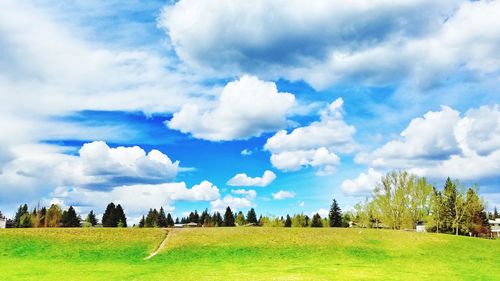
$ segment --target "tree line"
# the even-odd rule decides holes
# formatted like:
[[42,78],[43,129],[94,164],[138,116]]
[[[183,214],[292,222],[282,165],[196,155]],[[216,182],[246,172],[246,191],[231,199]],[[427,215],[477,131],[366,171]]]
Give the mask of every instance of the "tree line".
[[[67,210],[63,210],[58,204],[51,204],[50,208],[44,207],[36,207],[30,212],[28,205],[24,204],[25,205],[20,205],[13,219],[7,219],[7,228],[24,228],[63,227],[71,227],[94,226],[98,225],[98,220],[93,210],[90,211],[85,220],[82,220],[80,215],[77,214],[73,206],[69,206]],[[127,220],[123,209],[120,204],[115,206],[114,203],[109,203],[102,217],[102,226],[107,227],[127,227]]]
[[461,235],[487,236],[490,231],[488,219],[499,217],[495,207],[495,214],[488,214],[485,210],[485,202],[479,197],[477,186],[466,187],[458,181],[452,181],[449,177],[441,190],[428,183],[425,177],[419,177],[404,171],[394,171],[383,176],[370,197],[366,201],[355,206],[354,222],[360,227],[403,229],[415,229],[417,225],[424,225],[428,231]]

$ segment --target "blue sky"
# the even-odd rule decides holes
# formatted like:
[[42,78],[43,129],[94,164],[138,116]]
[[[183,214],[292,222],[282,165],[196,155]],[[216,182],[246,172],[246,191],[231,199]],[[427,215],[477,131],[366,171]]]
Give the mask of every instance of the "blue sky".
[[182,1],[71,1],[3,2],[0,6],[0,185],[0,210],[10,216],[20,203],[73,205],[83,214],[93,209],[99,214],[110,200],[122,204],[133,222],[151,207],[164,207],[178,216],[193,209],[220,210],[226,206],[245,211],[254,206],[258,213],[280,215],[299,212],[324,214],[334,196],[346,210],[368,195],[382,175],[393,169],[405,169],[427,178],[439,188],[448,175],[466,185],[477,184],[490,209],[500,203],[500,60],[499,1],[416,1],[400,3],[381,1],[318,1],[313,5],[308,1]]

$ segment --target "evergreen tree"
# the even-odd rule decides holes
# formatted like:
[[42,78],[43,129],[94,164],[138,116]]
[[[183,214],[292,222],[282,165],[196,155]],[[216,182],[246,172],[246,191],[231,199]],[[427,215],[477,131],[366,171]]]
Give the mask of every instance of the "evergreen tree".
[[495,206],[493,214],[493,219],[500,218],[499,214],[497,210],[497,207]]
[[23,204],[25,205],[20,205],[15,215],[14,222],[14,227],[21,227],[21,218],[23,215],[28,213],[28,208],[27,204]]
[[98,222],[96,217],[92,209],[87,216],[88,217],[84,220],[86,221],[92,225],[93,226],[97,225]]
[[248,211],[247,216],[247,221],[248,223],[252,223],[256,224],[258,222],[257,219],[257,218],[254,208],[252,208]]
[[179,218],[177,217],[176,216],[175,224],[180,224]]
[[195,210],[192,222],[194,222],[198,224],[200,223],[200,217],[197,211],[198,210]]
[[139,222],[139,227],[142,228],[145,226],[145,219],[144,214]]
[[76,212],[72,206],[70,206],[68,210],[63,212],[62,215],[61,219],[62,227],[80,227],[80,220],[76,213]]
[[229,227],[233,227],[235,226],[235,222],[233,214],[229,206],[228,206],[224,215],[224,226]]
[[163,208],[161,206],[158,215],[156,222],[156,225],[159,227],[167,227],[168,225],[167,221],[167,217],[166,216]]
[[317,212],[315,215],[313,215],[311,223],[311,227],[323,227],[323,225],[321,217]]
[[292,222],[291,218],[287,213],[286,218],[285,222],[284,227],[290,227],[292,226]]
[[158,211],[155,209],[150,209],[147,216],[146,215],[145,223],[145,227],[157,227],[157,223]]
[[305,225],[306,227],[310,225],[309,224],[310,219],[306,214],[304,218],[305,220]]
[[174,222],[170,213],[168,213],[167,218],[167,227],[172,227],[174,226]]
[[208,209],[205,209],[200,216],[200,223],[201,223],[205,226],[207,226],[211,225],[211,221],[210,216],[208,212]]
[[215,212],[213,215],[212,220],[214,224],[214,226],[219,227],[224,225],[223,220],[221,214],[219,212]]
[[116,225],[120,227],[127,227],[127,221],[126,216],[122,207],[119,203],[116,207],[115,211]]
[[332,227],[341,227],[342,225],[342,213],[340,208],[337,202],[334,198],[329,212],[329,226]]
[[444,213],[443,232],[453,233],[454,223],[454,219],[456,216],[456,207],[455,209],[457,198],[457,192],[456,185],[450,180],[449,176],[446,181],[445,186],[443,191],[444,201]]
[[102,218],[102,225],[105,227],[117,227],[118,223],[118,220],[116,216],[116,205],[115,207],[114,203],[109,203],[107,206]]

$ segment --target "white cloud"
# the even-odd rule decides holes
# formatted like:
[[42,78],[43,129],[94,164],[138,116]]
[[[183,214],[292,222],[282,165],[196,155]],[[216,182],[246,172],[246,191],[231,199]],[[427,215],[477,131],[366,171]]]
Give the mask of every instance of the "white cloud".
[[432,178],[440,178],[451,177],[463,180],[469,180],[480,181],[486,179],[497,179],[500,168],[500,115],[500,108],[497,104],[468,110],[462,117],[459,112],[447,107],[442,107],[441,111],[425,113],[424,118],[416,118],[412,120],[407,128],[403,131],[401,140],[392,140],[380,148],[370,153],[361,153],[356,156],[357,162],[383,169],[406,169],[419,175],[428,176]]
[[459,119],[459,112],[452,109],[444,105],[440,111],[436,112],[428,112],[421,118],[417,118],[413,119],[405,130],[401,133],[402,141],[391,141],[375,151],[371,155],[375,163],[379,159],[390,158],[409,159],[426,159],[447,158],[449,155],[459,153],[458,143],[454,135],[454,127],[457,123]]
[[244,198],[238,197],[234,197],[230,195],[227,195],[223,197],[225,198],[215,200],[211,202],[210,203],[212,211],[217,211],[223,213],[226,209],[229,206],[233,212],[239,209],[243,209],[253,207],[255,207],[255,203],[254,205],[251,200],[245,197]]
[[341,185],[341,190],[346,194],[352,196],[360,196],[369,195],[371,192],[381,180],[382,174],[376,171],[372,168],[369,168],[367,173],[361,173],[357,178],[344,180]]
[[174,113],[173,117],[170,121],[166,123],[169,128],[179,130],[184,133],[189,133],[197,138],[215,141],[241,139],[247,139],[254,136],[259,136],[263,133],[277,130],[286,127],[286,117],[287,113],[294,104],[295,98],[292,94],[278,92],[276,85],[272,82],[266,82],[252,76],[243,76],[238,80],[230,82],[224,87],[220,96],[213,107],[208,109],[203,109],[195,104],[185,104],[179,112]]
[[241,151],[241,155],[246,156],[252,155],[253,153],[253,151],[246,149],[245,149]]
[[281,190],[277,192],[272,194],[273,198],[276,200],[281,200],[290,198],[294,198],[295,197],[295,193],[293,192]]
[[272,137],[268,139],[264,147],[267,150],[276,153],[293,150],[306,150],[315,149],[319,147],[325,147],[332,151],[352,151],[355,145],[353,138],[355,131],[354,127],[346,124],[343,119],[343,102],[342,98],[338,98],[329,105],[326,109],[321,112],[320,121],[313,122],[307,126],[296,128],[289,134],[284,130],[279,131]]
[[263,187],[267,186],[273,182],[276,178],[276,174],[269,170],[267,170],[263,173],[263,177],[250,177],[246,174],[244,173],[240,173],[236,175],[227,182],[227,185],[232,186],[258,186]]
[[307,150],[287,151],[271,155],[271,162],[274,167],[284,171],[295,171],[307,166],[318,168],[317,175],[325,175],[333,173],[336,165],[340,163],[339,157],[334,153],[323,147],[313,150]]
[[117,186],[140,184],[146,184],[170,182],[174,179],[179,168],[179,161],[173,162],[164,154],[156,150],[147,153],[138,146],[110,148],[105,142],[91,142],[83,145],[79,151],[79,155],[70,155],[60,147],[49,145],[33,145],[17,146],[13,151],[13,159],[5,164],[0,175],[0,183],[2,187],[0,191],[0,203],[18,202],[18,200],[30,201],[45,196],[55,187],[72,187],[108,191]]
[[246,198],[250,200],[256,198],[257,194],[255,190],[248,190],[242,189],[239,189],[235,190],[231,190],[231,193],[239,195],[243,195]]
[[99,141],[84,144],[79,151],[82,170],[85,176],[92,177],[88,180],[92,186],[105,186],[109,185],[114,186],[122,184],[126,185],[134,183],[152,183],[170,181],[175,177],[178,171],[179,162],[172,163],[168,156],[157,150],[151,150],[147,155],[142,148],[137,146],[131,147],[124,147],[110,148],[105,142]]
[[321,112],[320,117],[320,121],[313,122],[307,126],[296,128],[288,134],[285,130],[280,131],[266,141],[264,149],[271,152],[271,162],[273,166],[281,170],[288,171],[298,170],[304,166],[312,166],[318,168],[318,174],[331,174],[340,162],[339,158],[334,152],[350,152],[354,150],[356,146],[353,136],[355,132],[355,127],[348,125],[344,122],[342,110],[343,100],[340,98],[331,103],[328,107]]
[[375,1],[341,1],[321,0],[317,1],[295,0],[291,3],[287,0],[242,2],[226,1],[181,0],[165,8],[158,21],[165,30],[178,55],[190,66],[221,75],[239,73],[253,73],[263,77],[305,80],[319,89],[343,81],[369,84],[391,84],[394,80],[424,85],[432,85],[455,73],[473,72],[477,75],[494,73],[500,66],[500,56],[496,50],[500,39],[500,30],[491,27],[500,24],[500,3],[496,1],[437,1],[423,0],[399,2],[381,0]]

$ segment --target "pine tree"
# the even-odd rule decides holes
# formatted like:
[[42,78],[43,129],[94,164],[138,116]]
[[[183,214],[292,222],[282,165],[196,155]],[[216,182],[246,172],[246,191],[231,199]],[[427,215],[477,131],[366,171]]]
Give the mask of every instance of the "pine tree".
[[223,220],[221,214],[219,212],[215,212],[212,217],[212,220],[214,224],[214,226],[219,227],[224,225]]
[[158,213],[156,209],[150,209],[146,217],[145,222],[145,227],[157,227],[157,221]]
[[97,225],[98,222],[96,217],[92,209],[87,216],[88,217],[84,220],[86,221],[92,225],[93,226]]
[[334,198],[329,212],[329,226],[332,227],[341,227],[342,225],[342,213],[340,208],[337,202]]
[[19,228],[17,227],[21,227],[21,218],[24,214],[28,213],[28,208],[27,204],[23,204],[25,205],[20,205],[15,215],[14,222],[14,227]]
[[246,224],[246,223],[245,217],[242,211],[239,211],[237,215],[236,214],[235,223],[236,224],[239,226],[242,226]]
[[72,206],[70,206],[68,210],[63,212],[62,214],[61,221],[63,227],[80,227],[80,220],[76,213],[76,212]]
[[116,206],[113,204],[115,203],[109,203],[103,215],[102,220],[102,225],[105,227],[117,227],[118,222],[116,216]]
[[195,210],[192,222],[194,222],[198,224],[200,223],[200,217],[197,211],[198,210]]
[[175,224],[180,224],[179,218],[177,217],[176,216]]
[[166,216],[163,208],[161,207],[156,221],[156,225],[159,227],[167,227],[168,225],[167,221],[167,217]]
[[127,227],[127,221],[126,216],[122,207],[119,203],[116,207],[115,212],[116,212],[115,216],[116,220],[116,225],[120,227]]
[[139,227],[142,228],[145,226],[145,219],[144,214],[139,222]]
[[172,227],[174,226],[174,222],[170,213],[168,213],[167,218],[167,227]]
[[446,181],[445,186],[443,191],[444,201],[444,206],[445,204],[443,218],[444,219],[443,232],[453,233],[454,224],[453,223],[456,216],[456,212],[455,207],[458,194],[457,193],[456,185],[450,180],[449,176]]
[[224,215],[224,226],[229,227],[233,227],[235,226],[235,222],[233,214],[229,206],[228,206]]
[[292,222],[291,218],[287,213],[286,218],[285,222],[284,227],[290,227],[292,226]]
[[252,208],[248,211],[247,216],[247,221],[248,223],[252,223],[257,224],[257,218],[254,208]]
[[499,214],[497,210],[497,207],[495,206],[493,214],[493,219],[500,218]]
[[313,215],[311,223],[311,227],[323,227],[323,225],[321,217],[317,212],[315,215]]

